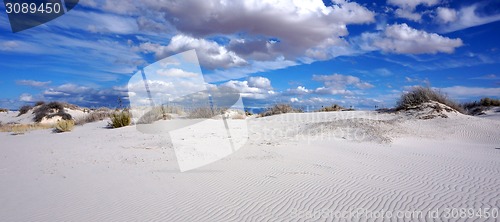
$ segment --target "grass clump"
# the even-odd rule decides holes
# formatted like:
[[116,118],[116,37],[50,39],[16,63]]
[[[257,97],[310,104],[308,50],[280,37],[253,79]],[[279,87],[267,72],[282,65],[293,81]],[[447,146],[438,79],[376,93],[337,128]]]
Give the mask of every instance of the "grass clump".
[[398,101],[397,100],[397,105],[396,110],[407,110],[415,107],[427,102],[434,101],[446,105],[451,108],[461,113],[465,112],[461,106],[457,103],[448,98],[445,94],[437,90],[434,90],[428,87],[416,86],[418,87],[413,87],[410,91],[402,95]]
[[484,111],[488,110],[490,107],[499,106],[500,106],[500,100],[498,99],[494,99],[486,97],[481,99],[479,100],[481,101],[475,101],[462,104],[462,107],[466,110],[468,114],[473,115],[481,115],[486,113]]
[[25,105],[19,108],[19,112],[18,117],[22,115],[27,113],[27,112],[33,108],[33,107],[29,105]]
[[167,106],[155,106],[157,107],[153,107],[150,111],[143,115],[142,116],[137,122],[137,124],[150,124],[156,121],[161,120],[167,120],[172,118],[172,116],[168,113],[171,113],[175,111]]
[[304,112],[300,109],[293,108],[291,105],[287,104],[276,104],[260,114],[261,117],[269,116],[286,113],[301,113]]
[[109,126],[113,128],[118,128],[130,125],[131,123],[131,116],[129,112],[127,111],[122,111],[120,112],[115,112],[111,114],[111,122],[109,122]]
[[55,131],[60,133],[63,132],[67,132],[72,131],[75,125],[75,122],[72,120],[61,120],[57,122],[55,126]]
[[95,122],[104,120],[110,117],[111,113],[111,111],[109,110],[102,110],[100,111],[95,111],[91,112],[87,115],[84,116],[77,119],[76,118],[75,124],[78,125],[83,125],[87,123]]
[[323,107],[316,112],[325,112],[340,111],[345,110],[345,108],[339,105],[335,104],[333,104],[333,105],[325,107]]
[[3,112],[8,112],[9,110],[4,108],[0,108],[0,113]]
[[5,124],[1,124],[0,127],[0,132],[11,132],[13,136],[14,135],[18,135],[23,134],[29,131],[43,129],[48,129],[53,128],[53,126],[48,124],[41,124],[35,123],[29,124],[9,123]]

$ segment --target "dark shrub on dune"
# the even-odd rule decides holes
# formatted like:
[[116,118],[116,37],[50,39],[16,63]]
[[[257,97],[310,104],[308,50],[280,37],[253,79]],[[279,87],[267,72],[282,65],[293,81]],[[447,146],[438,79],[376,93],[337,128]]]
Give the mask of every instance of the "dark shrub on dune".
[[36,122],[41,122],[44,117],[51,118],[57,116],[61,116],[63,120],[71,120],[72,118],[70,114],[64,112],[64,107],[62,103],[56,102],[51,102],[47,104],[44,104],[35,109],[33,112],[35,116],[33,120]]
[[9,110],[8,109],[0,108],[0,112],[8,112]]
[[43,101],[39,101],[35,103],[35,107],[38,106],[43,105],[46,103]]
[[19,108],[19,112],[18,116],[20,116],[27,113],[29,110],[33,108],[34,107],[27,105],[25,105]]
[[270,116],[279,114],[290,113],[301,113],[304,112],[300,109],[293,108],[291,105],[287,104],[276,104],[260,114],[261,117]]
[[339,111],[346,110],[345,108],[339,105],[335,104],[333,104],[333,105],[325,107],[323,107],[316,112],[326,112]]
[[109,122],[109,126],[113,128],[118,128],[130,125],[131,123],[131,115],[129,112],[125,111],[120,111],[122,112],[115,112],[112,114],[111,115],[111,122]]
[[398,101],[397,100],[397,105],[396,110],[407,110],[418,106],[424,103],[434,101],[446,105],[451,108],[461,113],[465,113],[462,107],[457,103],[448,98],[445,94],[439,91],[426,87],[416,86],[418,87],[413,87],[410,91],[402,95]]

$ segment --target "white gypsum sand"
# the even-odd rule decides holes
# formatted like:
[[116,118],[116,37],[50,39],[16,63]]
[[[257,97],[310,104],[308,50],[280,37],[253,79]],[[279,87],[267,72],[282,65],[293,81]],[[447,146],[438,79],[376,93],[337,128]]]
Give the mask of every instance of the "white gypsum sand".
[[[194,221],[303,220],[312,219],[308,213],[320,212],[332,213],[361,208],[370,211],[424,211],[448,208],[495,208],[500,206],[500,148],[500,119],[468,116],[456,113],[447,113],[448,118],[416,119],[412,113],[386,114],[369,111],[285,114],[263,118],[231,119],[227,121],[248,121],[249,142],[235,153],[209,165],[182,173],[179,170],[168,134],[156,135],[139,133],[134,126],[115,129],[106,128],[107,120],[76,127],[72,132],[58,134],[44,129],[13,136],[9,133],[0,133],[0,214],[3,221],[140,221],[151,220],[174,221]],[[210,141],[210,133],[193,139]],[[428,221],[430,218],[421,218],[414,221]],[[367,220],[351,218],[343,221]],[[496,221],[484,218],[480,221]],[[210,123],[205,130],[210,132]]]

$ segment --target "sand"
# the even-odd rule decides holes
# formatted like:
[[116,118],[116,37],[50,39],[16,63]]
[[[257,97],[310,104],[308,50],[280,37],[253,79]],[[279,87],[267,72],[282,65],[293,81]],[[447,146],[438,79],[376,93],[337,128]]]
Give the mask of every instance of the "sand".
[[[107,120],[79,126],[69,133],[53,133],[50,129],[33,131],[20,135],[0,133],[0,214],[2,221],[266,221],[309,221],[313,220],[332,221],[430,221],[436,210],[443,221],[446,209],[474,208],[475,210],[500,207],[500,119],[496,117],[476,117],[447,112],[447,118],[417,119],[413,114],[382,114],[372,111],[287,114],[263,118],[229,119],[230,124],[248,121],[248,141],[236,152],[214,163],[181,173],[169,134],[142,134],[133,126],[116,129],[106,129]],[[388,218],[365,214],[347,214],[347,212],[367,212],[422,212],[423,217]],[[210,133],[195,138],[199,143],[210,140]],[[475,221],[497,221],[495,218],[475,218]],[[209,133],[211,124],[205,124]]]

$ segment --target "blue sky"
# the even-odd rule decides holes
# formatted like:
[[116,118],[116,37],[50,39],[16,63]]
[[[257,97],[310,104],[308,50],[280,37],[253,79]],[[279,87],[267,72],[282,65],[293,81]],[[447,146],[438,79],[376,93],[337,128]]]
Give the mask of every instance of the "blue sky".
[[246,106],[255,107],[284,102],[300,107],[317,107],[334,103],[364,109],[380,106],[391,107],[402,92],[416,85],[430,86],[439,89],[458,101],[474,100],[485,96],[500,98],[500,42],[500,1],[403,0],[371,1],[262,0],[240,1],[210,0],[205,1],[113,0],[82,0],[75,8],[57,19],[25,31],[12,33],[6,13],[0,13],[0,48],[1,86],[0,107],[14,108],[41,100],[54,100],[65,101],[88,107],[117,106],[118,97],[127,99],[127,82],[140,66],[145,66],[163,58],[191,49],[196,49],[206,80],[213,84],[229,86],[241,91]]

